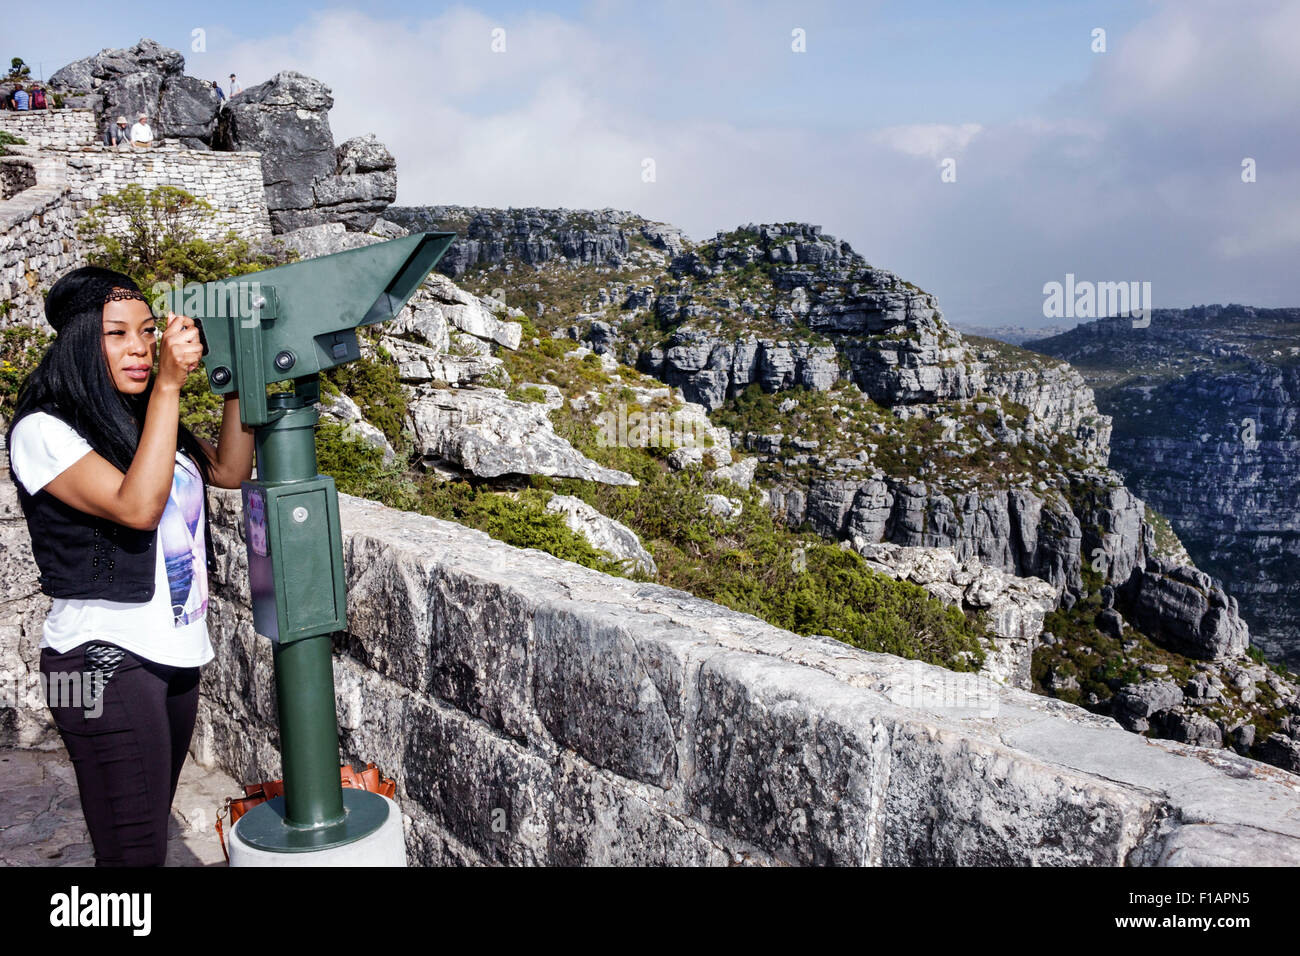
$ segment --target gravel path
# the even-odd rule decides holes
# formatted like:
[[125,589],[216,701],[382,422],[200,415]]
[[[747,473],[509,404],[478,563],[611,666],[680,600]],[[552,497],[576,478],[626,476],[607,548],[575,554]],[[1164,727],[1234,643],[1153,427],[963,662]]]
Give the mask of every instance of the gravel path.
[[[62,745],[53,750],[0,748],[0,866],[94,866],[94,855],[82,814],[73,767]],[[225,862],[215,830],[216,813],[227,797],[242,793],[242,789],[222,771],[201,769],[190,757],[183,768],[169,823],[168,866],[225,866]]]

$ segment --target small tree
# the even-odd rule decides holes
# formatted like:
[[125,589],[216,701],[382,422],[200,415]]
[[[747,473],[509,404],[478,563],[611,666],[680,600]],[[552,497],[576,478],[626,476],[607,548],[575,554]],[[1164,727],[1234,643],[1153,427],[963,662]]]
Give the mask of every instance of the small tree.
[[297,257],[295,253],[283,251],[255,251],[231,230],[217,240],[206,240],[198,232],[215,217],[211,204],[178,187],[160,186],[147,191],[134,183],[95,202],[78,227],[81,237],[97,249],[87,257],[93,264],[127,273],[144,289],[181,275],[185,281],[205,282],[268,268]]
[[11,60],[11,68],[6,79],[24,81],[30,78],[30,67],[25,64],[22,58],[14,56]]

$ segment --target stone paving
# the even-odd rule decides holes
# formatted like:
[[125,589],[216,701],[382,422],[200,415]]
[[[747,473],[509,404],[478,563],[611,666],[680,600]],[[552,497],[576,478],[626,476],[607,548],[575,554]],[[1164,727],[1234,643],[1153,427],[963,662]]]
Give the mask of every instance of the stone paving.
[[[64,747],[51,750],[0,748],[0,866],[94,866],[94,855],[82,814],[74,771]],[[169,825],[168,866],[226,866],[215,830],[216,813],[226,798],[243,792],[236,782],[220,770],[203,770],[190,756],[183,767]]]

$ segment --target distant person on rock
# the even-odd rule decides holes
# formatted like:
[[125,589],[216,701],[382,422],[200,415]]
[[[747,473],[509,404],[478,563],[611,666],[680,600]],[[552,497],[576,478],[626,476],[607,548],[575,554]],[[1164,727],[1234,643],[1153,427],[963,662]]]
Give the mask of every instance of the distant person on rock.
[[115,126],[110,126],[104,136],[104,145],[121,149],[130,145],[130,134],[128,130],[126,117],[118,115]]
[[137,123],[132,126],[130,134],[131,146],[139,148],[150,148],[153,144],[153,133],[148,124],[148,118],[146,113],[140,112]]
[[236,81],[236,76],[233,72],[229,77],[230,83],[230,96],[232,99],[242,92],[242,86]]
[[15,110],[22,111],[26,111],[30,109],[30,102],[29,95],[20,84],[13,94],[13,101]]
[[224,103],[225,99],[226,99],[225,94],[216,80],[212,81],[212,86],[218,97],[220,103]]

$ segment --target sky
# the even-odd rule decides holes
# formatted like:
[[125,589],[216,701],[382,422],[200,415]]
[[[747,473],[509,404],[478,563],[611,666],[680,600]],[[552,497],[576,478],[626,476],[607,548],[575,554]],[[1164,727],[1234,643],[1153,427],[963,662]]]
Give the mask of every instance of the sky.
[[60,3],[58,31],[41,18],[6,18],[0,57],[20,56],[44,74],[105,47],[128,47],[146,35],[185,54],[187,74],[221,80],[234,71],[246,88],[290,68],[318,78],[332,88],[334,140],[374,132],[398,159],[399,203],[624,209],[680,227],[696,241],[747,223],[805,221],[847,241],[868,260],[934,293],[948,321],[978,325],[1073,324],[1044,316],[1045,283],[1149,281],[1154,308],[1232,301],[1260,306],[1300,306],[1300,55],[1300,0],[1127,0],[1123,2],[723,2],[417,3],[406,0],[192,4]]

